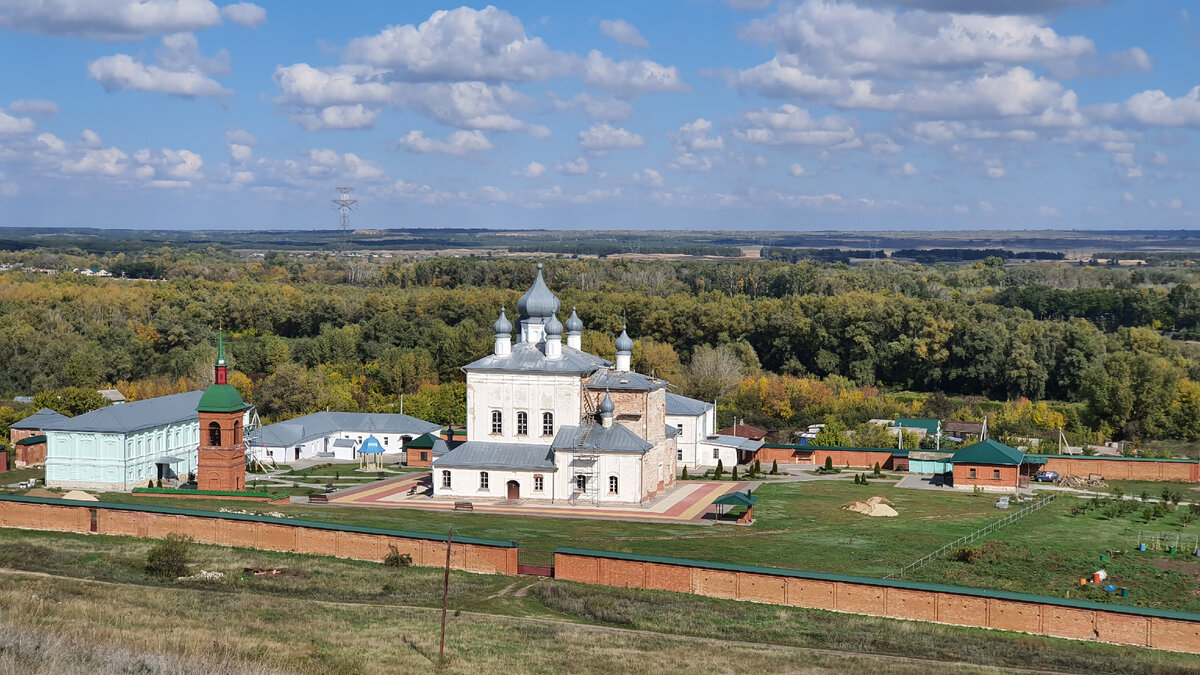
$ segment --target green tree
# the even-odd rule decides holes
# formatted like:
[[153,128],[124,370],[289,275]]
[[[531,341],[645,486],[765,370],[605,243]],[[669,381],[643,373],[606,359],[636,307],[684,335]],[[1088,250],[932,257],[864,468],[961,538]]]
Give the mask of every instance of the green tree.
[[108,401],[94,389],[78,387],[67,387],[61,389],[44,391],[34,396],[33,409],[49,408],[69,417],[72,417],[110,405]]
[[849,446],[850,442],[845,432],[847,427],[835,418],[827,418],[825,425],[816,435],[813,444],[820,447],[836,447]]

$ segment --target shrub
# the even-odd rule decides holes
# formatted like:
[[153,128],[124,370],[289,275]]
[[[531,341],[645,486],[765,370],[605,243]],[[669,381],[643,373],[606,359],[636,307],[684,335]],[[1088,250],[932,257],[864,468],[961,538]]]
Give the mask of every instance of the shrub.
[[687,467],[683,467],[682,472],[681,479],[684,480],[688,480],[689,478]]
[[718,463],[714,473],[714,477],[719,481],[722,477],[724,470],[723,461],[718,458]]
[[1181,526],[1185,526],[1190,524],[1196,520],[1197,516],[1196,511],[1190,509],[1187,511],[1180,511],[1178,521]]
[[153,488],[155,487],[154,482],[152,479],[148,480],[146,488]]
[[761,465],[761,460],[756,458],[753,467],[753,473],[758,474],[756,473],[761,473],[762,470]]
[[1165,502],[1170,502],[1172,498],[1173,494],[1169,488],[1164,487],[1161,494],[1161,499]]
[[408,567],[412,566],[412,560],[411,555],[406,553],[401,554],[393,544],[388,544],[388,551],[383,560],[383,565],[390,567]]
[[863,485],[869,485],[869,482],[867,477],[866,474],[861,474],[860,477],[860,484]]
[[157,481],[156,487],[158,488],[162,488],[163,487],[161,478],[160,477]]
[[1125,493],[1124,489],[1119,486],[1113,486],[1111,492],[1114,498],[1119,500],[1124,498]]
[[881,467],[879,462],[876,462],[874,466],[874,470],[873,472],[875,477],[881,476]]
[[772,465],[770,472],[771,475],[778,475],[779,472],[777,460],[773,460]]
[[853,483],[857,485],[858,483],[859,485],[859,475],[857,474],[855,474],[853,479]]
[[1141,512],[1142,518],[1148,523],[1152,522],[1155,518],[1156,514],[1155,510],[1153,506],[1146,506]]
[[832,458],[831,456],[827,456],[825,460],[824,467],[825,471],[832,472],[834,469]]
[[976,562],[980,557],[981,553],[979,549],[968,547],[960,547],[953,550],[950,555],[950,559],[957,562],[972,563]]
[[736,464],[732,470],[731,476],[731,480],[736,481],[738,480],[738,472]]
[[150,576],[165,579],[172,579],[187,575],[190,561],[191,545],[195,542],[191,537],[175,533],[171,533],[163,540],[154,546],[147,554],[145,569]]

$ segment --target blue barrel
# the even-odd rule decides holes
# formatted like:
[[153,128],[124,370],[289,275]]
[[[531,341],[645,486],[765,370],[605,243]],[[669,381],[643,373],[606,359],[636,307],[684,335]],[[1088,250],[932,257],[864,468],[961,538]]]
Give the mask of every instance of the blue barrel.
[[1104,587],[1104,590],[1108,592],[1112,592],[1116,590],[1114,585],[1108,585]]
[[1139,546],[1138,550],[1144,552],[1146,549],[1146,544],[1142,542]]
[[1121,597],[1125,598],[1128,597],[1129,593],[1129,589],[1127,588],[1121,588]]

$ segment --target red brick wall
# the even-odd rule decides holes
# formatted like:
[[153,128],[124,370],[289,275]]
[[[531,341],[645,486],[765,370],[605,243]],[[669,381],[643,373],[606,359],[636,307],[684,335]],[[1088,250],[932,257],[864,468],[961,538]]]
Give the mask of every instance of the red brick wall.
[[[188,535],[201,543],[313,554],[362,560],[382,561],[389,543],[412,556],[414,565],[438,567],[445,564],[445,542],[409,539],[381,534],[349,532],[293,525],[176,514],[168,514],[96,508],[99,534],[153,538],[163,538],[172,533]],[[62,531],[86,533],[90,531],[91,508],[86,505],[66,506],[0,501],[0,527]],[[452,547],[451,567],[455,569],[479,573],[517,574],[518,548],[456,543]]]
[[836,450],[814,449],[811,462],[819,467],[824,466],[827,457],[832,457],[834,468],[844,468],[847,464],[851,467],[860,467],[873,468],[876,461],[883,467],[890,458],[890,453],[878,452],[870,452],[859,450],[846,450],[840,449]]
[[45,464],[47,449],[47,444],[44,442],[30,445],[15,446],[15,463],[17,467],[36,466]]
[[1122,479],[1135,480],[1200,482],[1200,464],[1193,462],[1158,462],[1151,460],[1116,460],[1083,456],[1079,457],[1050,457],[1042,469],[1057,472],[1062,475],[1086,476],[1093,473],[1098,474],[1107,479]]
[[[420,448],[408,447],[406,450],[406,465],[412,467],[427,467],[431,464],[432,458],[432,448]],[[421,460],[421,453],[425,453],[425,459]]]
[[904,619],[1022,632],[1068,638],[1133,645],[1200,654],[1200,622],[1146,617],[1094,609],[1073,608],[1050,604],[966,595],[934,590],[899,588],[866,583],[800,578],[771,574],[608,558],[590,555],[555,553],[555,577],[562,580],[688,592],[706,596]]
[[[985,488],[1002,489],[1016,489],[1018,485],[1019,473],[1017,466],[1004,466],[964,464],[953,464],[953,483],[955,487],[970,487],[977,486]],[[976,474],[975,478],[970,477],[970,470],[975,470]],[[994,478],[996,471],[999,471],[999,478]]]

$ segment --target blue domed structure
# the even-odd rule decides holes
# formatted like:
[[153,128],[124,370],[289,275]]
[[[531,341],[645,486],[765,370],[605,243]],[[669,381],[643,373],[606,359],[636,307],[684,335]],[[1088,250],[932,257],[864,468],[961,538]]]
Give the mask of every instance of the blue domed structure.
[[565,324],[565,327],[568,334],[575,335],[583,334],[582,333],[584,327],[582,322],[577,315],[575,306],[573,306],[572,311]]
[[564,330],[563,325],[553,313],[546,320],[544,325],[546,334],[548,338],[557,338],[561,339]]
[[626,326],[623,326],[622,331],[615,344],[616,350],[618,354],[625,353],[631,354],[634,345],[632,340],[628,335],[626,331]]
[[537,263],[538,270],[536,278],[532,286],[518,301],[518,309],[521,320],[532,319],[544,319],[557,313],[560,308],[560,301],[550,290],[544,280],[542,272],[543,264]]
[[494,333],[497,335],[511,335],[513,328],[513,326],[506,316],[505,312],[505,308],[502,307],[501,313],[498,319],[493,326]]
[[611,399],[607,391],[605,397],[599,406],[600,415],[612,415],[615,409],[615,404]]

